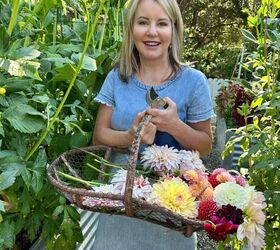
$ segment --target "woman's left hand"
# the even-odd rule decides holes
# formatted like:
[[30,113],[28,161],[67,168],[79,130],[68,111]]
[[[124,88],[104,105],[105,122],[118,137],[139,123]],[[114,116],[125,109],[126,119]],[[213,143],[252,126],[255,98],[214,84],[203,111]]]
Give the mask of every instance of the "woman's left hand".
[[156,126],[159,131],[166,132],[170,131],[174,125],[175,124],[180,121],[180,119],[177,113],[177,108],[176,103],[172,101],[169,97],[165,97],[164,99],[168,105],[168,107],[169,108],[165,109],[147,108],[147,113],[152,115],[153,116],[151,120],[152,123],[156,125]]

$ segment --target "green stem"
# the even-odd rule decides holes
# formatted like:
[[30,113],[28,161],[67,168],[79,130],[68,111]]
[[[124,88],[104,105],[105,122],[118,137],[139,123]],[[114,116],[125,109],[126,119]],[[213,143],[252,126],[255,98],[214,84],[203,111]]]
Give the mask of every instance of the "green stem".
[[20,0],[15,0],[13,6],[12,13],[10,21],[8,28],[8,31],[7,31],[9,35],[10,37],[12,33],[15,25],[16,23],[17,15],[19,10],[20,4]]
[[105,160],[101,160],[95,159],[94,161],[98,163],[103,164],[107,166],[114,167],[112,168],[125,169],[123,167],[127,165],[114,164]]
[[[49,124],[37,142],[33,147],[25,159],[26,161],[34,154],[45,138],[48,134],[53,125],[62,109],[64,105],[64,104],[68,97],[79,73],[83,62],[84,57],[90,42],[91,38],[93,35],[95,31],[99,17],[104,5],[105,0],[101,0],[100,3],[99,7],[95,16],[95,18],[90,31],[89,27],[88,27],[86,39],[83,51],[77,67],[75,70],[75,73],[62,100],[57,109]],[[90,24],[90,21],[87,23]]]
[[55,13],[54,17],[53,28],[53,45],[56,45],[57,29],[57,20],[58,10],[56,7],[54,13]]
[[108,1],[106,6],[105,9],[105,13],[102,27],[101,36],[99,41],[98,52],[100,55],[101,53],[103,43],[104,37],[106,26],[108,15],[108,13],[110,5],[110,1]]
[[108,176],[112,176],[113,174],[106,173],[99,169],[95,167],[89,163],[87,163],[87,167],[88,166],[98,172],[102,174],[103,175]]
[[89,186],[96,185],[103,185],[103,183],[96,182],[90,181],[86,181],[82,179],[66,174],[62,172],[58,171],[58,173],[59,175],[64,177],[70,180],[79,182],[85,184]]

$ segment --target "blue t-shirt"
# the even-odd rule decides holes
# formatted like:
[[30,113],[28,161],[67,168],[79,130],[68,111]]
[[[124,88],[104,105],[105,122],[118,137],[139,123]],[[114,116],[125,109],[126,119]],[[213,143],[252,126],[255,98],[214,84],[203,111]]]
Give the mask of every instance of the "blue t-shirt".
[[[214,116],[214,113],[209,89],[207,79],[203,73],[195,69],[185,66],[181,66],[175,76],[171,79],[159,85],[146,85],[137,79],[135,75],[132,75],[127,84],[119,78],[118,70],[114,69],[110,71],[99,93],[94,99],[96,101],[109,106],[113,110],[112,115],[111,128],[115,130],[125,131],[130,128],[137,114],[142,111],[146,110],[148,105],[145,98],[148,90],[153,87],[160,97],[169,97],[177,104],[177,111],[180,119],[186,123],[194,123],[206,120]],[[174,138],[168,134],[158,131],[154,143],[158,145],[166,145],[180,149],[180,146]]]

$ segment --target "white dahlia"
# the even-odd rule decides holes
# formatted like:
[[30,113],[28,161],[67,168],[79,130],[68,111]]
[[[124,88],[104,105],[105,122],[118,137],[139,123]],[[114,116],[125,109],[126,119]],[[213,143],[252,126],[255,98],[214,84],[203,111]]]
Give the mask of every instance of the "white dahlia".
[[124,187],[126,182],[127,170],[121,169],[120,169],[115,173],[117,174],[114,174],[112,179],[111,180],[111,184],[113,184],[115,188],[115,189],[119,190],[119,193],[121,193],[121,191],[122,191]]
[[201,159],[200,160],[199,152],[197,151],[191,151],[181,150],[179,151],[180,165],[180,169],[183,170],[200,170],[204,172],[206,169]]
[[242,241],[246,238],[246,247],[250,250],[259,250],[264,248],[265,247],[265,243],[264,239],[265,235],[265,230],[263,226],[245,218],[244,217],[244,222],[240,225],[238,226],[237,233],[237,239]]
[[115,194],[120,194],[119,190],[116,189],[114,185],[110,184],[106,184],[108,185],[95,186],[91,188],[96,192],[100,193],[104,193],[108,194],[106,193]]
[[[134,181],[133,194],[133,198],[142,198],[147,199],[150,195],[152,191],[152,187],[149,182],[148,179],[149,178],[144,178],[142,175],[140,176],[135,177]],[[122,194],[123,195],[125,191],[126,178],[127,174],[127,170],[121,169],[117,171],[117,172],[113,177],[111,181],[111,182],[115,189],[116,190],[118,191],[118,194]]]
[[166,145],[162,146],[153,145],[148,147],[142,152],[141,161],[143,164],[144,169],[152,169],[155,171],[160,171],[167,172],[175,170],[179,168],[180,159],[178,155],[178,150],[171,147],[170,148]]
[[242,210],[244,209],[248,202],[249,198],[248,194],[244,188],[238,184],[231,182],[225,182],[227,183],[222,183],[220,184],[214,189],[213,194],[213,199],[217,204],[218,206],[227,205],[229,204],[238,208]]

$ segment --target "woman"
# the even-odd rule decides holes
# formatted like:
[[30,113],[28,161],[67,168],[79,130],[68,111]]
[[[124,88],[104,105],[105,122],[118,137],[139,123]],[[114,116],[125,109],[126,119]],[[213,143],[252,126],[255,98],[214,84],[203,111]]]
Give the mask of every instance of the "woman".
[[[182,49],[183,31],[183,24],[180,10],[175,0],[132,0],[129,4],[126,14],[126,31],[117,67],[109,73],[100,91],[95,100],[101,103],[96,121],[93,140],[94,144],[100,144],[126,148],[130,146],[137,126],[146,112],[153,116],[141,137],[142,148],[149,144],[166,145],[189,150],[198,150],[201,155],[206,155],[211,151],[212,138],[210,120],[214,114],[206,78],[201,72],[183,65],[180,61]],[[99,225],[97,230],[94,250],[141,249],[146,250],[157,249],[196,249],[196,243],[195,234],[189,238],[163,227],[142,221],[124,217],[101,215],[99,219]],[[167,109],[156,109],[148,108],[145,98],[147,91],[152,87],[168,104]],[[127,155],[119,154],[114,154],[111,160],[117,162],[123,162],[127,161]]]

